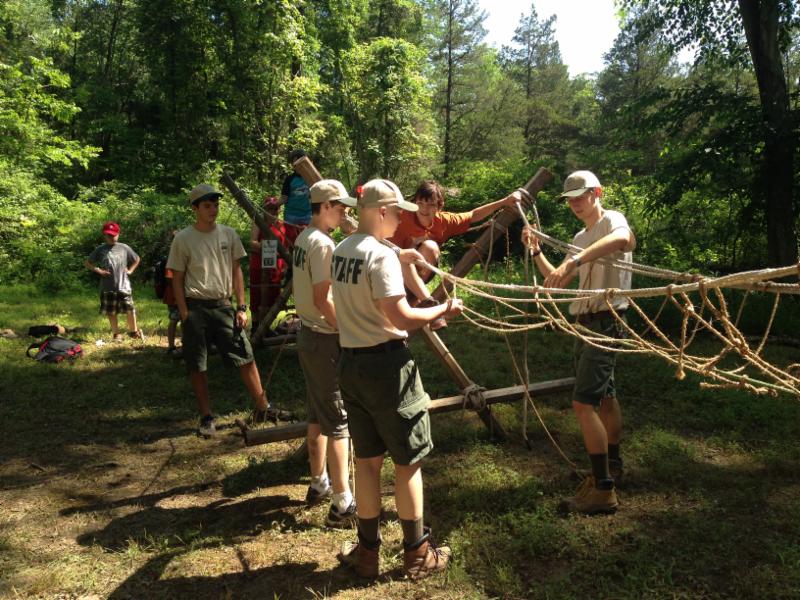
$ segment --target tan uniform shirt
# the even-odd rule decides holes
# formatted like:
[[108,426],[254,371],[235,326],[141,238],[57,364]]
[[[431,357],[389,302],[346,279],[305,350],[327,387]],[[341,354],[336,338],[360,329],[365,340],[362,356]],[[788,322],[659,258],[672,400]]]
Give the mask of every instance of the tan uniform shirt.
[[361,233],[356,233],[342,241],[333,252],[332,273],[332,288],[338,323],[341,347],[352,348],[373,346],[394,339],[405,339],[408,333],[394,327],[379,307],[379,299],[405,295],[401,265],[395,253],[372,236]]
[[[631,271],[622,269],[596,261],[580,265],[579,271],[579,289],[603,289],[614,288],[627,290],[631,289]],[[600,219],[590,230],[583,229],[574,237],[573,244],[584,249],[614,231],[620,229],[630,229],[626,218],[619,212],[605,209]],[[590,300],[579,300],[570,304],[569,310],[570,314],[575,315],[590,312],[608,311],[604,297]],[[624,261],[628,263],[632,262],[632,252],[615,251],[605,258]],[[621,297],[616,297],[611,301],[615,309],[625,309],[629,305],[627,298]]]
[[232,270],[234,262],[247,255],[236,231],[228,226],[217,224],[211,232],[201,232],[191,225],[176,234],[171,245],[167,265],[168,270],[184,272],[184,293],[187,298],[210,300],[229,299],[233,293]]
[[335,329],[327,322],[314,303],[313,285],[331,280],[331,264],[335,244],[331,238],[316,227],[310,226],[299,235],[295,242],[293,250],[293,290],[297,311],[303,326],[320,333],[337,333]]

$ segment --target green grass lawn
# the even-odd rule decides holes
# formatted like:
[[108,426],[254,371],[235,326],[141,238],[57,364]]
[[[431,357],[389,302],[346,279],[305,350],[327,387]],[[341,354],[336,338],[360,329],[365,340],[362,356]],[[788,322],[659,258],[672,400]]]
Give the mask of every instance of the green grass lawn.
[[[414,584],[401,579],[401,531],[396,519],[385,526],[381,580],[368,585],[337,566],[334,554],[351,533],[324,529],[325,506],[308,510],[302,505],[308,480],[306,465],[289,457],[300,441],[246,448],[231,422],[249,413],[250,401],[236,374],[212,358],[210,372],[212,404],[224,428],[214,440],[196,437],[196,412],[183,365],[165,355],[166,308],[143,290],[135,295],[147,342],[95,345],[110,338],[106,318],[98,316],[93,290],[46,296],[29,286],[0,289],[0,327],[24,333],[30,325],[52,322],[88,328],[81,337],[87,354],[73,364],[39,365],[24,356],[29,338],[0,339],[0,421],[4,428],[0,454],[0,597],[49,598],[647,598],[796,598],[800,589],[800,403],[797,398],[774,398],[700,389],[697,377],[675,380],[674,368],[653,358],[625,355],[617,372],[626,429],[623,451],[627,471],[619,490],[621,510],[612,517],[558,517],[555,507],[578,484],[531,414],[526,427],[531,450],[524,445],[522,404],[502,405],[494,410],[511,437],[504,445],[493,443],[481,421],[471,412],[432,416],[436,449],[424,465],[426,514],[437,538],[453,546],[454,562],[447,574]],[[490,389],[516,384],[504,339],[456,321],[441,335],[471,378]],[[276,367],[267,387],[271,400],[303,412],[304,382],[293,348],[257,350],[258,366],[264,378]],[[543,330],[529,336],[529,368],[533,381],[571,376],[571,339]],[[549,429],[568,456],[582,467],[587,465],[567,394],[534,399]],[[426,388],[434,397],[457,394],[457,389],[420,339],[412,342]],[[766,357],[778,366],[800,362],[798,348],[770,345]],[[797,332],[797,309],[790,301],[779,317],[780,333]],[[392,516],[391,466],[386,465],[384,505]],[[751,307],[755,331],[769,312],[766,304]],[[698,350],[715,352],[714,342],[700,337]],[[512,340],[519,356],[523,338]]]

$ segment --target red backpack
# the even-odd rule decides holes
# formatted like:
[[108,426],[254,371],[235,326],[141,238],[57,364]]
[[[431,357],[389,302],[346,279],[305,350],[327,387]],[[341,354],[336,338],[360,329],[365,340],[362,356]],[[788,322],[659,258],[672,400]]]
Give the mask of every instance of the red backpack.
[[[30,345],[26,354],[37,361],[51,363],[58,363],[66,359],[73,360],[83,355],[82,347],[75,341],[55,336],[51,336],[42,342],[36,342]],[[38,349],[37,353],[31,357],[31,350]]]

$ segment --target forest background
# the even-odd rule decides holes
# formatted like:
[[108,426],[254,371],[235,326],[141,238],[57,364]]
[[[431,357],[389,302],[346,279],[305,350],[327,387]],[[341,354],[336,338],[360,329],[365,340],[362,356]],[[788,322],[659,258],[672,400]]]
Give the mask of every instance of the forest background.
[[[324,175],[341,179],[350,188],[375,176],[395,179],[408,195],[422,178],[437,178],[452,192],[446,208],[459,211],[501,197],[522,184],[542,165],[552,169],[557,182],[542,194],[539,208],[546,230],[567,240],[577,227],[567,208],[553,201],[561,178],[575,168],[591,168],[606,185],[606,205],[620,207],[638,232],[640,261],[674,268],[721,272],[796,262],[799,173],[795,168],[800,94],[800,11],[793,0],[735,1],[619,0],[620,32],[599,74],[570,77],[555,40],[556,19],[537,13],[534,1],[508,43],[498,50],[485,44],[484,16],[474,0],[6,0],[0,4],[0,285],[30,281],[49,292],[85,284],[90,276],[81,263],[98,241],[101,223],[110,218],[121,222],[124,240],[140,252],[148,266],[166,251],[170,231],[190,221],[185,192],[199,182],[215,183],[225,169],[255,198],[279,194],[291,148],[306,148]],[[247,217],[228,202],[221,218],[247,235]],[[695,64],[682,65],[675,58],[684,47],[696,52]]]

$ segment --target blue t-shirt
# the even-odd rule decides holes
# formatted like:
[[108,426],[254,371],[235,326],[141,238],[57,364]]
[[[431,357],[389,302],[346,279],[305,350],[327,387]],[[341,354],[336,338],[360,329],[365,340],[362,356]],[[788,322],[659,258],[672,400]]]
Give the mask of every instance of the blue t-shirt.
[[303,178],[294,173],[285,178],[282,188],[281,194],[287,197],[284,212],[284,221],[296,225],[305,225],[311,222],[311,208],[309,187],[303,179]]

